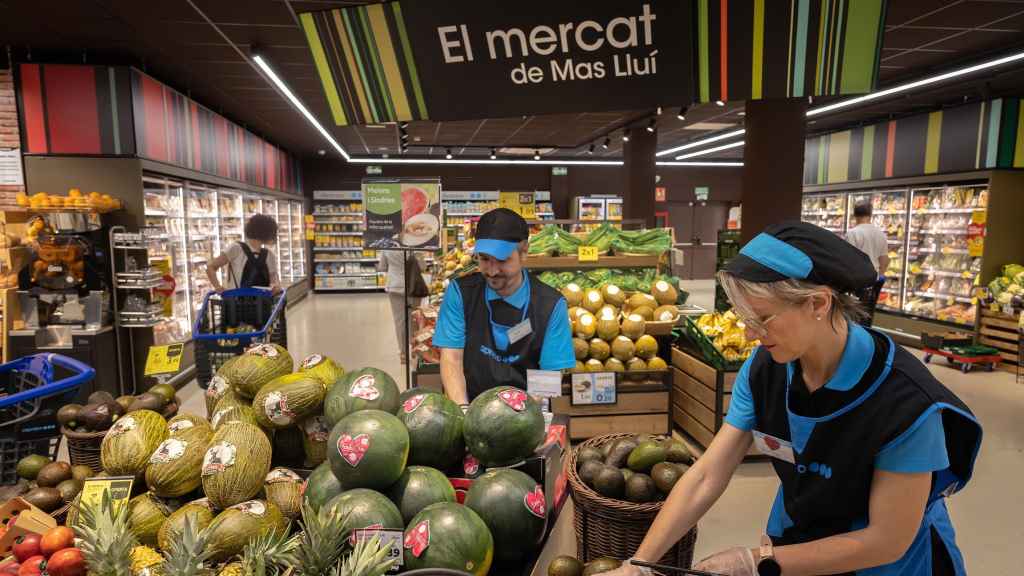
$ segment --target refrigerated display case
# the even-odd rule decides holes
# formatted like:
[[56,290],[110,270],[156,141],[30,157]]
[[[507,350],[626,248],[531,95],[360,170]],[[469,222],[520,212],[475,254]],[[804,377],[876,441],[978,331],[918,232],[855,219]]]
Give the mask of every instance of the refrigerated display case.
[[877,303],[878,308],[891,311],[901,311],[904,296],[903,267],[906,260],[908,192],[905,188],[897,190],[884,190],[850,193],[848,199],[847,218],[845,230],[850,231],[857,225],[854,221],[854,208],[861,203],[870,203],[872,207],[872,222],[886,233],[888,245],[887,254],[889,258],[888,269],[880,272],[887,278]]
[[383,277],[376,269],[378,258],[376,250],[363,249],[364,211],[361,191],[314,191],[314,203],[313,214],[315,224],[313,270],[315,291],[366,291],[381,289]]
[[234,242],[243,241],[244,216],[242,202],[243,194],[239,191],[221,188],[218,192],[218,221],[220,232],[220,243],[222,251]]
[[305,224],[305,217],[302,203],[293,201],[288,203],[290,212],[290,226],[289,230],[291,241],[292,258],[290,272],[290,279],[292,283],[303,280],[306,276],[305,265],[306,261],[304,228]]
[[829,230],[838,234],[844,234],[846,230],[846,218],[847,196],[845,192],[838,194],[819,194],[804,196],[802,203],[802,220]]
[[120,317],[121,325],[128,327],[152,327],[155,343],[162,344],[184,341],[191,337],[191,312],[192,308],[189,279],[189,253],[185,222],[184,184],[178,181],[147,176],[143,178],[145,231],[149,244],[146,263],[136,262],[140,270],[155,268],[162,273],[166,281],[159,291],[162,315],[153,323],[135,324],[130,317]]
[[206,273],[206,268],[209,261],[222,251],[217,216],[217,190],[200,184],[187,182],[185,187],[186,193],[186,213],[188,252],[188,272],[192,313],[191,318],[195,318],[205,296],[212,288]]
[[586,197],[577,197],[572,209],[572,219],[586,221],[595,221],[595,224],[576,224],[573,231],[589,231],[597,226],[601,222],[608,220],[615,221],[621,221],[623,215],[622,198],[607,196],[590,196]]

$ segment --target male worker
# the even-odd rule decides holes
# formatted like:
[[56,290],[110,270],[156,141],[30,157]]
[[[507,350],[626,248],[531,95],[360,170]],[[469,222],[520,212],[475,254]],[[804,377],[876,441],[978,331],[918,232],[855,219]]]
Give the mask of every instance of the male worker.
[[862,252],[867,254],[875,268],[878,278],[876,284],[861,295],[861,299],[865,306],[868,316],[864,324],[870,326],[877,301],[885,281],[885,274],[889,267],[888,242],[886,234],[881,228],[872,223],[872,205],[870,201],[858,203],[854,207],[854,226],[848,232],[846,236],[847,241]]
[[432,344],[441,349],[441,375],[445,394],[463,407],[483,391],[499,385],[511,385],[526,390],[526,369],[559,370],[575,367],[575,363],[566,301],[558,291],[541,282],[523,269],[528,250],[529,229],[525,220],[514,211],[501,208],[484,213],[477,224],[475,250],[479,272],[451,281],[445,293]]

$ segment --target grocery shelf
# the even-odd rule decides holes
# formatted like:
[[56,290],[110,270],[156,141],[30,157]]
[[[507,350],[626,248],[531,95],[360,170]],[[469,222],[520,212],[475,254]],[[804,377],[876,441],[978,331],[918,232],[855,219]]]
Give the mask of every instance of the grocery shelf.
[[314,274],[315,277],[324,278],[341,278],[345,277],[349,278],[362,277],[376,277],[379,273],[369,273],[347,274],[336,274],[320,273],[318,272]]
[[529,256],[524,263],[526,267],[533,270],[544,269],[571,269],[594,268],[619,268],[642,267],[657,267],[660,260],[660,255],[647,255],[643,256],[600,256],[597,261],[582,262],[575,256],[561,256],[557,257],[545,256]]
[[815,211],[803,212],[802,215],[805,216],[825,217],[828,216],[841,216],[845,215],[845,211],[839,210],[834,211]]
[[320,212],[314,211],[312,216],[318,217],[316,216],[332,217],[350,215],[363,215],[366,213],[363,211],[355,211],[333,212]]
[[903,245],[905,241],[901,240],[893,240],[889,239],[887,241],[889,245]]
[[313,251],[362,251],[365,249],[361,247],[313,247]]
[[930,268],[923,268],[918,272],[910,272],[914,275],[926,275],[944,277],[948,277],[969,279],[974,277],[977,274],[968,270],[966,276],[964,272],[955,272]]
[[314,292],[341,292],[364,291],[382,291],[384,287],[378,286],[366,286],[364,287],[334,287],[330,288],[324,287],[314,287]]
[[444,212],[444,216],[462,217],[481,216],[484,212]]
[[970,252],[966,249],[947,249],[941,248],[937,249],[931,248],[913,248],[912,246],[912,250],[916,250],[916,252],[921,253],[927,254],[932,253],[949,254],[956,255],[966,255]]
[[961,229],[950,229],[946,230],[938,229],[918,229],[914,232],[926,235],[966,235],[969,233],[965,230]]
[[974,299],[969,297],[959,296],[951,294],[931,292],[914,291],[912,295],[923,297],[948,300],[953,298],[956,302],[967,303],[973,303]]
[[359,258],[357,259],[341,259],[319,260],[314,260],[314,264],[325,263],[375,263],[380,260],[377,258]]
[[911,214],[939,214],[962,213],[970,213],[987,210],[987,207],[975,207],[971,208],[941,208],[915,209],[911,210]]

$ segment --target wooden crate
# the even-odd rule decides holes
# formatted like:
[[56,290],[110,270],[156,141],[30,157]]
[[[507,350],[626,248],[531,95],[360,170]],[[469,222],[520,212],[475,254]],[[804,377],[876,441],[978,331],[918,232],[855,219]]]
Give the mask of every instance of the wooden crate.
[[[724,417],[728,410],[731,399],[731,395],[737,372],[720,372],[697,357],[673,346],[672,353],[672,418],[675,425],[688,435],[702,447],[706,448],[722,425]],[[753,446],[747,456],[758,455]]]
[[563,384],[563,396],[552,399],[551,406],[552,413],[569,415],[569,437],[575,441],[615,432],[641,434],[668,434],[671,430],[669,375],[667,371],[661,381],[651,377],[640,382],[620,378],[617,385],[615,404],[605,405],[575,406],[571,404],[571,376],[567,375],[566,380],[569,384]]
[[1011,315],[985,308],[980,310],[979,335],[979,343],[998,349],[1003,360],[999,367],[1004,370],[1016,373],[1020,359],[1020,331],[1018,319]]

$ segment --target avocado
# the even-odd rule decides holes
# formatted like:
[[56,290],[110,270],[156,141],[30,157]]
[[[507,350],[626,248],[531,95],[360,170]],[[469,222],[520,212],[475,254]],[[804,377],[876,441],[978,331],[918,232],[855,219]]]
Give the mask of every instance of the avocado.
[[83,487],[83,482],[72,478],[73,479],[66,480],[57,485],[56,489],[60,492],[62,500],[65,504],[70,504],[81,491]]
[[611,441],[613,442],[608,442],[602,445],[600,449],[605,460],[610,453],[614,446],[617,441]]
[[597,574],[614,570],[621,566],[621,562],[615,559],[606,557],[601,557],[586,564],[583,571],[582,576],[592,576]]
[[94,392],[89,396],[87,400],[89,404],[101,404],[113,402],[116,400],[108,391],[99,390]]
[[22,499],[48,513],[53,511],[63,505],[63,502],[60,491],[52,487],[36,487],[21,497]]
[[592,460],[603,462],[604,456],[599,449],[592,447],[582,447],[577,454],[577,466],[581,465],[584,462]]
[[79,414],[82,409],[82,406],[78,404],[66,404],[59,409],[56,416],[59,424],[69,428],[74,428],[77,424]]
[[126,413],[128,409],[135,400],[135,396],[129,395],[123,395],[116,398],[115,402],[120,405]]
[[91,403],[84,406],[79,413],[78,420],[78,424],[89,430],[96,431],[100,431],[108,429],[111,425],[113,421],[113,414],[108,404]]
[[72,478],[71,466],[66,462],[51,462],[40,469],[36,478],[36,482],[39,487],[55,487],[62,482]]
[[71,467],[72,478],[83,482],[94,475],[92,470],[89,466],[83,465],[75,465]]
[[106,404],[110,410],[112,414],[112,420],[115,421],[126,413],[126,409],[119,403],[115,401]]
[[156,394],[162,397],[167,404],[171,402],[175,399],[176,390],[172,385],[163,383],[165,384],[157,384],[151,387],[148,391],[150,393]]
[[634,473],[633,471],[628,468],[622,468],[621,467],[620,472],[622,475],[624,480],[627,481]]
[[693,457],[686,445],[679,441],[672,439],[663,443],[666,449],[666,460],[670,462],[679,462],[688,464],[693,462]]
[[578,472],[581,479],[589,486],[594,487],[594,481],[598,473],[604,468],[603,464],[597,461],[586,461],[580,468]]
[[16,466],[16,471],[18,476],[27,480],[35,480],[40,470],[52,461],[45,456],[35,454],[31,454],[20,459]]
[[651,471],[651,476],[658,490],[664,494],[669,494],[674,486],[682,476],[682,471],[674,463],[662,462],[655,465]]
[[547,570],[547,576],[582,576],[584,568],[583,564],[576,558],[569,556],[562,555],[557,557],[549,563]]
[[681,463],[673,463],[674,466],[679,470],[680,474],[684,474],[689,470],[690,466],[689,464]]
[[637,472],[648,472],[655,464],[665,461],[666,451],[660,444],[653,440],[649,440],[639,444],[629,455],[627,464],[629,468]]
[[625,496],[628,501],[640,503],[645,503],[654,501],[657,494],[657,488],[652,478],[646,474],[642,473],[636,472],[626,481],[625,490]]
[[603,465],[602,469],[598,472],[594,480],[594,489],[603,496],[616,499],[621,499],[625,489],[625,480],[619,469],[608,465]]
[[628,458],[632,451],[637,448],[637,444],[632,438],[623,438],[616,441],[614,446],[608,455],[605,460],[605,464],[618,468],[625,466]]
[[163,397],[154,393],[148,392],[138,396],[129,408],[127,412],[131,412],[139,410],[149,410],[161,413],[166,403]]

